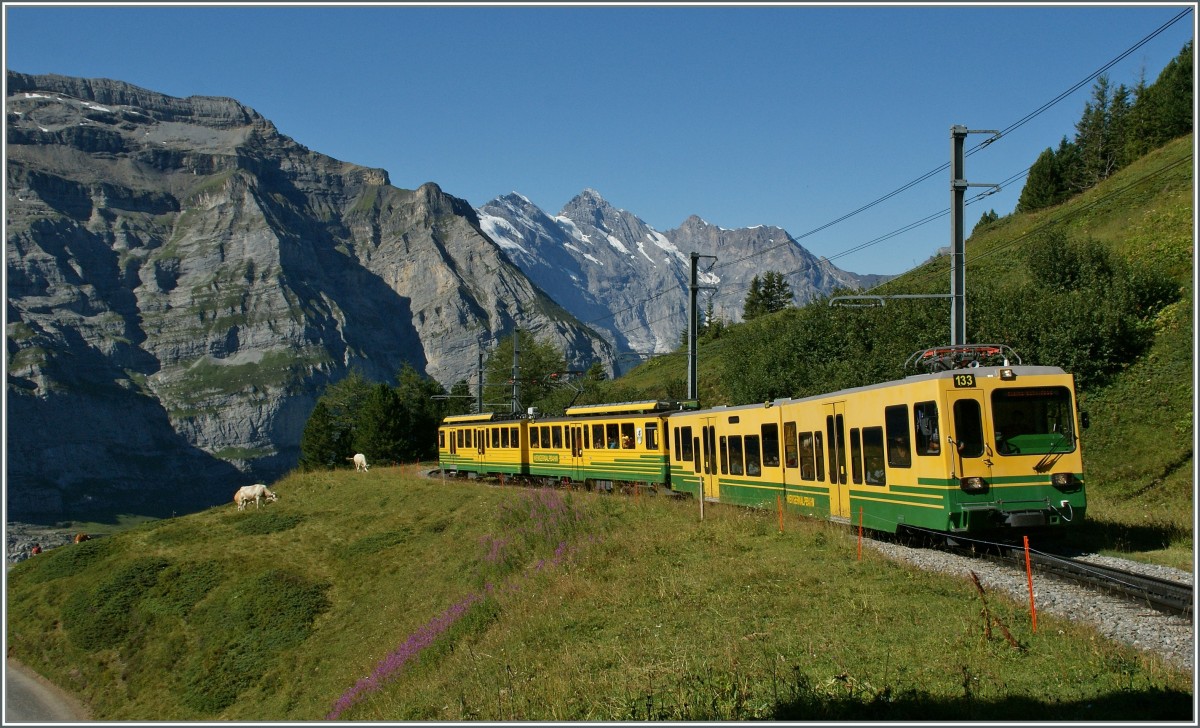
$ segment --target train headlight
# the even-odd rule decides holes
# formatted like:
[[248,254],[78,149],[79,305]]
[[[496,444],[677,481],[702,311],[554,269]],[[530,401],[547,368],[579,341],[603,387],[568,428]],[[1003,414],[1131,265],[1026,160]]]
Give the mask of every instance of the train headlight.
[[974,495],[981,494],[988,492],[989,486],[987,482],[984,478],[976,476],[964,477],[960,479],[960,489],[966,493]]
[[1013,369],[1008,367],[1004,367],[999,370],[999,376],[1002,381],[1011,381],[1016,379],[1016,375]]
[[1069,472],[1064,473],[1053,473],[1051,476],[1051,482],[1055,487],[1062,488],[1067,488],[1076,484],[1076,480],[1074,474]]

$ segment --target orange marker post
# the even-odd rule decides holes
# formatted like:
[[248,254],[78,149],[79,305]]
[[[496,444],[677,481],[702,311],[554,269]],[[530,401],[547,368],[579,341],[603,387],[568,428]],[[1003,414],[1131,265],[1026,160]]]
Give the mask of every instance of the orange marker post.
[[1031,564],[1029,550],[1029,541],[1028,536],[1023,536],[1024,544],[1028,583],[1030,604],[1032,619],[1032,630],[1035,634],[1037,630],[1037,620],[1033,586],[1032,579]]

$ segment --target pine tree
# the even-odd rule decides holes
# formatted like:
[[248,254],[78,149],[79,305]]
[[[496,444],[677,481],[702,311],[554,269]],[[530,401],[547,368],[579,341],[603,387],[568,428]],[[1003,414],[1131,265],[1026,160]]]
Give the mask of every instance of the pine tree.
[[764,276],[762,287],[762,295],[765,312],[770,313],[782,310],[792,305],[792,291],[783,274],[775,271],[769,271]]
[[743,305],[743,320],[749,321],[766,313],[763,297],[762,286],[762,282],[757,274],[752,279],[748,292]]
[[[567,370],[565,357],[553,344],[536,341],[531,333],[519,329],[517,333],[519,347],[520,407],[539,406],[539,402],[548,396],[555,387],[549,378],[550,374]],[[485,402],[492,403],[511,401],[512,389],[513,335],[502,337],[485,364]]]
[[299,463],[302,469],[311,470],[332,468],[340,464],[345,452],[350,451],[349,431],[338,425],[325,402],[318,400],[304,427],[301,437],[300,446],[301,454]]

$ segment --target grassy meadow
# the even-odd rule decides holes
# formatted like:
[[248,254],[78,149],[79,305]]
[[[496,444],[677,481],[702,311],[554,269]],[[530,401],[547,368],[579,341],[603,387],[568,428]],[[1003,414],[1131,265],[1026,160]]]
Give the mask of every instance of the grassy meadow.
[[641,720],[1189,720],[1193,715],[1191,675],[1098,635],[1091,628],[1042,613],[1034,633],[1027,604],[977,590],[970,581],[896,565],[867,547],[860,553],[853,531],[787,516],[781,532],[777,513],[709,506],[702,522],[695,502],[644,493],[608,495],[422,478],[415,466],[292,474],[273,485],[280,501],[239,513],[232,505],[141,525],[25,560],[8,572],[8,653],[82,698],[98,720],[366,721]]

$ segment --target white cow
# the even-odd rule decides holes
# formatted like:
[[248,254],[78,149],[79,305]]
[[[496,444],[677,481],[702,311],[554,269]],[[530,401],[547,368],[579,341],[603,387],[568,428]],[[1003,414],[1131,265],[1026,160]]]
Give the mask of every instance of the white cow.
[[234,501],[239,511],[244,510],[247,504],[253,500],[256,504],[256,509],[261,507],[262,501],[273,502],[279,497],[262,484],[255,484],[241,487],[234,495]]
[[364,453],[357,453],[351,458],[346,459],[353,461],[357,472],[367,472],[369,469]]

